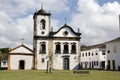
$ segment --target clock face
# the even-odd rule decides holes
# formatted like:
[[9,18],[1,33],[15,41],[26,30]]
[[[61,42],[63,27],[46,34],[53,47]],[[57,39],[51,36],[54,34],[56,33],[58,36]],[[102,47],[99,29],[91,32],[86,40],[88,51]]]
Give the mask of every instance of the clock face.
[[68,31],[64,31],[63,34],[65,36],[67,36],[69,34]]

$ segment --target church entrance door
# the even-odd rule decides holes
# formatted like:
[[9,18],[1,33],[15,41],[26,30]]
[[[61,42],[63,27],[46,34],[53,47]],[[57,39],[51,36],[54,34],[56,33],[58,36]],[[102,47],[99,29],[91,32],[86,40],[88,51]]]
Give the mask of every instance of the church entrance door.
[[63,66],[64,70],[69,70],[69,58],[63,58]]
[[25,70],[24,69],[25,65],[25,61],[24,60],[20,60],[19,63],[19,69]]

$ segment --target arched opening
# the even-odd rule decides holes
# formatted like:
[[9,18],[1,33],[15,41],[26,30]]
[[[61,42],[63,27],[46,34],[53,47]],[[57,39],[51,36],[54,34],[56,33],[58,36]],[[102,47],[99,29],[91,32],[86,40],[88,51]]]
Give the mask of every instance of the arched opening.
[[69,53],[69,49],[67,44],[65,45],[64,46],[64,54],[68,54]]
[[55,50],[56,54],[60,54],[61,53],[61,49],[60,44],[57,44],[56,47],[56,52]]
[[43,18],[41,21],[41,29],[45,29],[45,20]]
[[74,54],[76,54],[76,45],[74,45],[76,44],[72,45],[71,53]]
[[46,52],[46,45],[45,44],[41,44],[40,53],[41,54],[45,54]]
[[24,70],[25,68],[25,61],[24,60],[20,60],[19,63],[19,69],[20,69]]

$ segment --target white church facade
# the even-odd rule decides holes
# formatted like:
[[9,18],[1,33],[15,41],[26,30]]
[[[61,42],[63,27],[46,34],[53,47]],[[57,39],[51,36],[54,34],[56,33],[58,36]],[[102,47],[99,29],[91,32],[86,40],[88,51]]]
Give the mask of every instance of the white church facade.
[[8,54],[8,70],[30,70],[34,68],[34,60],[33,51],[29,48],[26,46],[22,44],[23,45],[20,45],[12,49],[11,48]]
[[51,14],[46,12],[42,7],[40,10],[34,13],[34,18],[33,16],[34,22],[34,31],[33,46],[35,57],[35,69],[37,69],[44,70],[48,68],[60,70],[69,70],[78,69],[80,65],[79,66],[80,60],[80,37],[81,33],[79,32],[79,28],[77,32],[74,31],[71,27],[66,24],[65,24],[59,29],[55,33],[52,29],[51,24]]

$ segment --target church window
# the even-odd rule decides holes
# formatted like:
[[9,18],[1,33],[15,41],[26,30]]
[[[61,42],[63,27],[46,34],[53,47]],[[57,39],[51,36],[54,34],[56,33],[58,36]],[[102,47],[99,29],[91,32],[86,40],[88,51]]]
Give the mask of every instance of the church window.
[[61,48],[60,44],[57,44],[56,47],[55,53],[58,54],[62,53],[61,52]]
[[40,54],[45,54],[46,52],[46,47],[45,43],[43,44],[41,44],[40,49]]
[[77,45],[73,44],[71,49],[71,53],[74,54],[76,54],[76,46]]
[[65,36],[67,36],[69,34],[68,31],[64,31],[63,34]]
[[42,58],[41,62],[44,63],[44,58]]
[[44,31],[42,31],[41,34],[44,34]]
[[41,29],[45,29],[45,20],[43,18],[40,22],[40,25]]
[[69,52],[68,44],[66,44],[65,43],[64,48],[63,54],[68,54]]

